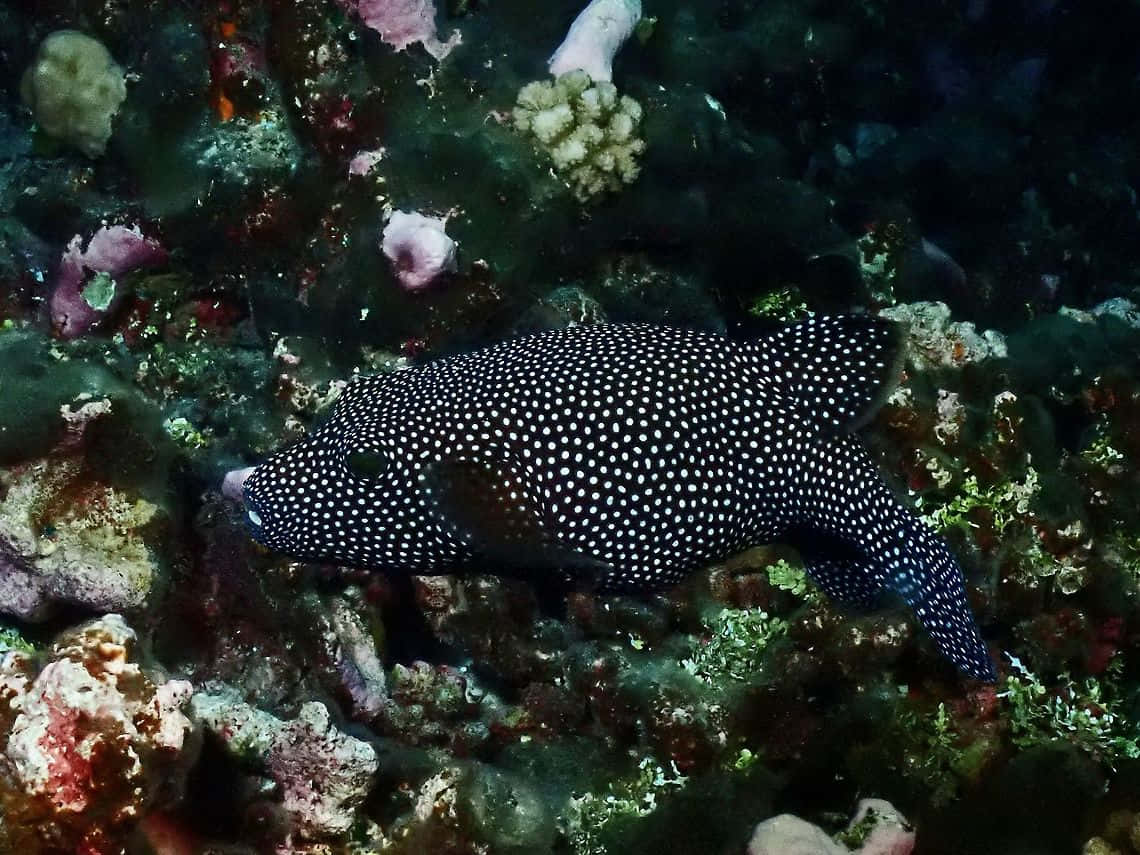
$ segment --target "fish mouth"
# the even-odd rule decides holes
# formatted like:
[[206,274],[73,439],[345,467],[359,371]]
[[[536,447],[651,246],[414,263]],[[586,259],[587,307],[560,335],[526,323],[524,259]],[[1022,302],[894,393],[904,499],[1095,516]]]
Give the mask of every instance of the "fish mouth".
[[265,544],[267,535],[262,517],[256,508],[252,505],[247,496],[244,518],[245,525],[251,537],[260,543]]
[[244,521],[247,529],[252,538],[260,543],[265,544],[267,540],[267,534],[264,521],[256,500],[251,494],[248,482],[242,486],[241,496],[244,507]]
[[260,516],[256,510],[247,509],[243,519],[246,530],[251,539],[262,546],[269,548],[273,548],[270,542],[271,538],[264,525]]

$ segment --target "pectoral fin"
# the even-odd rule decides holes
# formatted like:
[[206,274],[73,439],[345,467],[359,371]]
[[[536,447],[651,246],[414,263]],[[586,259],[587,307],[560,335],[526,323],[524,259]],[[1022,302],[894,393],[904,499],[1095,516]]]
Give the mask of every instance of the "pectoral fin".
[[488,457],[451,459],[430,464],[421,475],[422,484],[442,519],[476,554],[503,567],[524,571],[555,570],[566,574],[578,585],[591,588],[613,568],[608,564],[560,543],[551,533],[544,504],[521,468],[509,461]]

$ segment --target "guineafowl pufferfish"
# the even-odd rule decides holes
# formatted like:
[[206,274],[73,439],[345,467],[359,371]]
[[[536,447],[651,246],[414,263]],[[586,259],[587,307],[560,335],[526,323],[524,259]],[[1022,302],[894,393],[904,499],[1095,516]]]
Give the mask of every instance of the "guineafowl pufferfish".
[[900,329],[886,320],[862,315],[811,318],[754,341],[738,342],[716,334],[641,324],[580,326],[535,334],[392,373],[353,380],[318,430],[255,467],[242,486],[251,533],[265,546],[298,557],[394,572],[436,575],[474,566],[490,572],[550,574],[587,579],[596,590],[647,591],[674,585],[689,573],[754,545],[785,541],[800,550],[809,576],[833,599],[869,608],[890,592],[902,595],[943,654],[970,677],[994,680],[993,666],[966,599],[962,572],[944,541],[894,498],[854,431],[870,417],[894,381],[900,358]]

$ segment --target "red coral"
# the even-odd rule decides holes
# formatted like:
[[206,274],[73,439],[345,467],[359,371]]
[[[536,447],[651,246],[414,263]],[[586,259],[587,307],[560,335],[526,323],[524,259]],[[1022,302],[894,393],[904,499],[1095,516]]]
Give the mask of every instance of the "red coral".
[[1124,622],[1122,617],[1110,617],[1101,623],[1096,629],[1096,633],[1085,655],[1085,668],[1088,673],[1095,675],[1103,673],[1117,653],[1124,633]]

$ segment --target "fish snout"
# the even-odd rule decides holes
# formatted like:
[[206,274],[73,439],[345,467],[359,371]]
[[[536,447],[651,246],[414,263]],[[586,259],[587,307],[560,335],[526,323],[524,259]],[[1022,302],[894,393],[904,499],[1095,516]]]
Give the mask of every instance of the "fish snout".
[[225,497],[234,501],[244,503],[245,499],[243,494],[246,481],[256,468],[251,466],[229,471],[225,475],[221,484],[221,492]]
[[253,537],[260,542],[264,542],[264,526],[261,509],[251,488],[251,478],[259,468],[252,466],[228,471],[221,482],[221,493],[227,498],[242,505],[245,512],[245,521]]
[[260,542],[265,542],[265,529],[261,514],[257,508],[256,502],[247,498],[245,503],[246,507],[245,522],[250,531],[251,535]]

